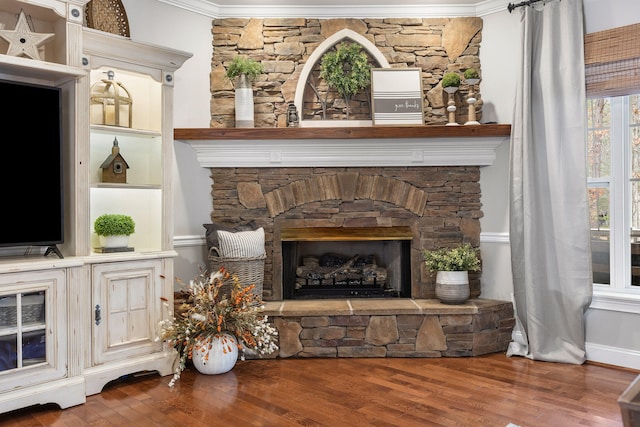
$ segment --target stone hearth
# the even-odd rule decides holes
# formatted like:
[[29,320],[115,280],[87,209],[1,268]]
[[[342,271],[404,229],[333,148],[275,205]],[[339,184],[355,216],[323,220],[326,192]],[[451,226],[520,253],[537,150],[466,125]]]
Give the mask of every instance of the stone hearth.
[[511,332],[515,322],[512,305],[508,302],[483,299],[470,300],[463,305],[445,305],[436,300],[396,299],[342,299],[338,300],[319,300],[267,302],[265,311],[279,331],[280,352],[272,357],[286,358],[291,357],[453,357],[476,356],[506,350],[511,339]]

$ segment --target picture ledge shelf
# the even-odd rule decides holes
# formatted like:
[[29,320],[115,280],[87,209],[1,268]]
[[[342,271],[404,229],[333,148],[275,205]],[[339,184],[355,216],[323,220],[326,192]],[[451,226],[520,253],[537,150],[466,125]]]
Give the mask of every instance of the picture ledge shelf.
[[185,142],[192,146],[202,167],[344,167],[418,166],[489,166],[495,159],[495,151],[499,145],[509,140],[511,126],[503,124],[488,124],[469,126],[400,126],[354,127],[286,128],[178,128],[174,130],[174,140]]

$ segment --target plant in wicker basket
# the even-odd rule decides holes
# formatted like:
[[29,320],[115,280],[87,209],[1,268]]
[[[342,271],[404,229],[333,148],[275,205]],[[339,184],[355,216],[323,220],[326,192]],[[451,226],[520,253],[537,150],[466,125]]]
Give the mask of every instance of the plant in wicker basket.
[[[216,334],[229,333],[237,338],[239,350],[243,361],[245,353],[261,355],[270,354],[278,350],[277,337],[278,333],[274,326],[268,322],[268,317],[262,314],[264,308],[261,298],[253,293],[253,285],[242,287],[237,276],[229,273],[223,267],[211,274],[204,270],[186,286],[187,299],[177,310],[176,314],[161,323],[162,339],[178,351],[179,355],[174,375],[169,384],[173,386],[186,366],[187,360],[192,358],[193,352],[198,350],[198,341],[206,341]],[[230,293],[224,290],[231,284]]]

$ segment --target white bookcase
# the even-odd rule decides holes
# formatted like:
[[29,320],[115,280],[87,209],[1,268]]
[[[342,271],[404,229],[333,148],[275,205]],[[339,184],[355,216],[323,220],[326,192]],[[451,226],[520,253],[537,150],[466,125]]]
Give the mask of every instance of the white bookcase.
[[[165,317],[161,296],[171,303],[173,294],[173,217],[172,194],[173,136],[173,73],[192,55],[184,52],[133,41],[127,38],[83,27],[84,7],[88,0],[3,0],[0,4],[0,22],[10,24],[22,9],[44,32],[55,33],[55,43],[48,45],[40,60],[0,54],[0,78],[62,88],[63,93],[64,141],[65,242],[58,246],[65,258],[34,256],[0,255],[0,413],[36,404],[55,403],[63,408],[85,402],[87,395],[99,393],[107,383],[122,376],[142,371],[155,371],[165,376],[173,371],[174,353],[159,341],[159,321]],[[103,78],[108,69],[130,90],[133,101],[131,126],[112,126],[96,123],[89,99],[92,84]],[[101,213],[121,213],[132,215],[137,229],[130,239],[131,252],[101,253],[95,249],[99,245],[92,223]],[[115,138],[129,166],[126,183],[102,183],[100,166],[110,152]]]

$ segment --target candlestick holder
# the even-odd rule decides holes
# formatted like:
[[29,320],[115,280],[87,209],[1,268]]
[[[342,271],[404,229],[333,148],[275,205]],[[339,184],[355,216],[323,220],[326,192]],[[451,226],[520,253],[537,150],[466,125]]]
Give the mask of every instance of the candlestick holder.
[[479,83],[479,79],[474,78],[472,79],[465,79],[466,82],[469,86],[469,92],[467,100],[468,106],[469,104],[468,111],[468,120],[464,125],[476,125],[480,124],[476,119],[476,115],[475,104],[477,100],[474,91],[475,85]]
[[457,109],[455,103],[455,92],[457,92],[458,88],[457,86],[451,86],[443,88],[448,95],[448,103],[447,107],[448,115],[448,122],[445,126],[455,126],[460,125],[456,122],[455,113]]

